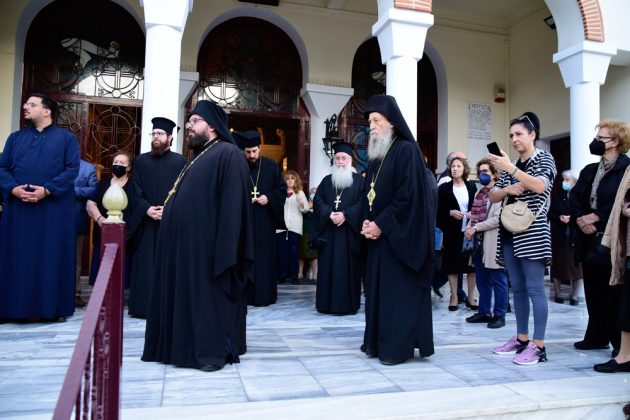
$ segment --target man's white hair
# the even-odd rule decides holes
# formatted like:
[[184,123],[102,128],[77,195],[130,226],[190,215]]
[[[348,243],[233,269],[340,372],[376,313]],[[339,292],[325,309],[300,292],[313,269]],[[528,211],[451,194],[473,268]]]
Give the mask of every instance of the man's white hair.
[[352,165],[339,166],[335,165],[332,168],[332,172],[331,177],[332,183],[335,188],[340,189],[346,188],[351,186],[353,182],[353,169]]
[[384,134],[375,133],[371,133],[370,135],[367,154],[370,161],[378,160],[382,160],[387,153],[392,142],[393,133],[393,129],[390,127],[386,127]]

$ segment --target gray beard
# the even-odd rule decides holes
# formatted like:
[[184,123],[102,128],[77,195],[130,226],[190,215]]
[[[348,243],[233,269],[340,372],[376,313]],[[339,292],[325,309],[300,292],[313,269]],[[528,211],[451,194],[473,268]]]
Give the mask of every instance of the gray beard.
[[334,187],[338,189],[341,189],[349,187],[353,184],[353,173],[352,168],[350,165],[343,167],[339,167],[335,165],[332,169],[331,179]]
[[383,160],[392,142],[393,130],[388,127],[382,135],[377,133],[370,134],[368,149],[367,153],[369,161]]

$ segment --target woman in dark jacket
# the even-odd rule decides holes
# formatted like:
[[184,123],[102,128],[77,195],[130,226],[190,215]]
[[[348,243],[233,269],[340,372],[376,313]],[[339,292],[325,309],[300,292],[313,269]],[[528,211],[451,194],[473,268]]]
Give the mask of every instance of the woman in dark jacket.
[[563,305],[564,299],[561,295],[561,286],[563,282],[568,282],[571,286],[571,291],[569,299],[571,305],[578,305],[578,295],[583,275],[580,263],[575,264],[574,249],[576,226],[570,223],[569,198],[577,181],[577,175],[570,170],[565,170],[562,175],[563,180],[562,185],[563,191],[555,195],[552,200],[548,215],[552,230],[551,242],[552,248],[551,277],[553,281],[555,293],[555,302]]
[[601,157],[600,161],[588,165],[582,170],[570,197],[571,222],[577,224],[576,247],[575,251],[577,260],[582,262],[585,297],[589,319],[584,339],[573,344],[578,350],[602,349],[609,348],[609,343],[613,344],[613,355],[618,354],[620,343],[620,332],[616,322],[619,311],[621,294],[619,288],[608,286],[612,265],[599,265],[585,260],[587,251],[597,237],[598,232],[603,232],[608,221],[619,185],[630,160],[625,154],[630,147],[630,128],[627,123],[616,120],[603,120],[598,126],[598,133],[589,146],[591,153]]
[[462,252],[464,233],[469,219],[476,188],[474,183],[466,181],[470,172],[470,168],[466,160],[462,158],[455,158],[449,164],[448,171],[451,181],[440,185],[438,192],[437,226],[443,231],[443,240],[442,269],[447,273],[451,294],[448,310],[454,311],[458,308],[457,285],[457,278],[459,273],[467,273],[468,291],[468,300],[465,305],[476,311],[477,307],[474,303],[475,281],[474,268],[469,265],[469,256]]

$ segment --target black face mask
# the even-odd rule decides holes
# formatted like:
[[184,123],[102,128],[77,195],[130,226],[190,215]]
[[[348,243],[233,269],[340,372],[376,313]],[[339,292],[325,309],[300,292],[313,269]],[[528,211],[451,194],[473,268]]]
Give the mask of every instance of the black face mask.
[[598,156],[603,156],[606,150],[606,146],[605,143],[596,139],[592,139],[594,140],[589,144],[589,149],[591,154]]
[[119,178],[125,175],[127,171],[127,167],[120,165],[115,164],[115,165],[112,166],[112,173],[118,178]]

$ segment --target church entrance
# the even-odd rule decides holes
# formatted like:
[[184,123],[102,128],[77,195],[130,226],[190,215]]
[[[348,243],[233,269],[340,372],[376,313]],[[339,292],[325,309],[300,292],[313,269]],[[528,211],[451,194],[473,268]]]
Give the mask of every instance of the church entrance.
[[231,130],[258,130],[262,140],[262,154],[276,161],[284,172],[289,169],[295,170],[301,175],[303,182],[308,180],[308,163],[309,159],[308,136],[309,116],[299,94],[302,81],[302,70],[299,55],[290,38],[280,29],[268,22],[257,18],[239,17],[227,21],[214,28],[207,36],[200,49],[197,68],[199,72],[199,86],[191,99],[188,110],[192,109],[197,101],[205,99],[216,102],[229,113],[229,122]]

